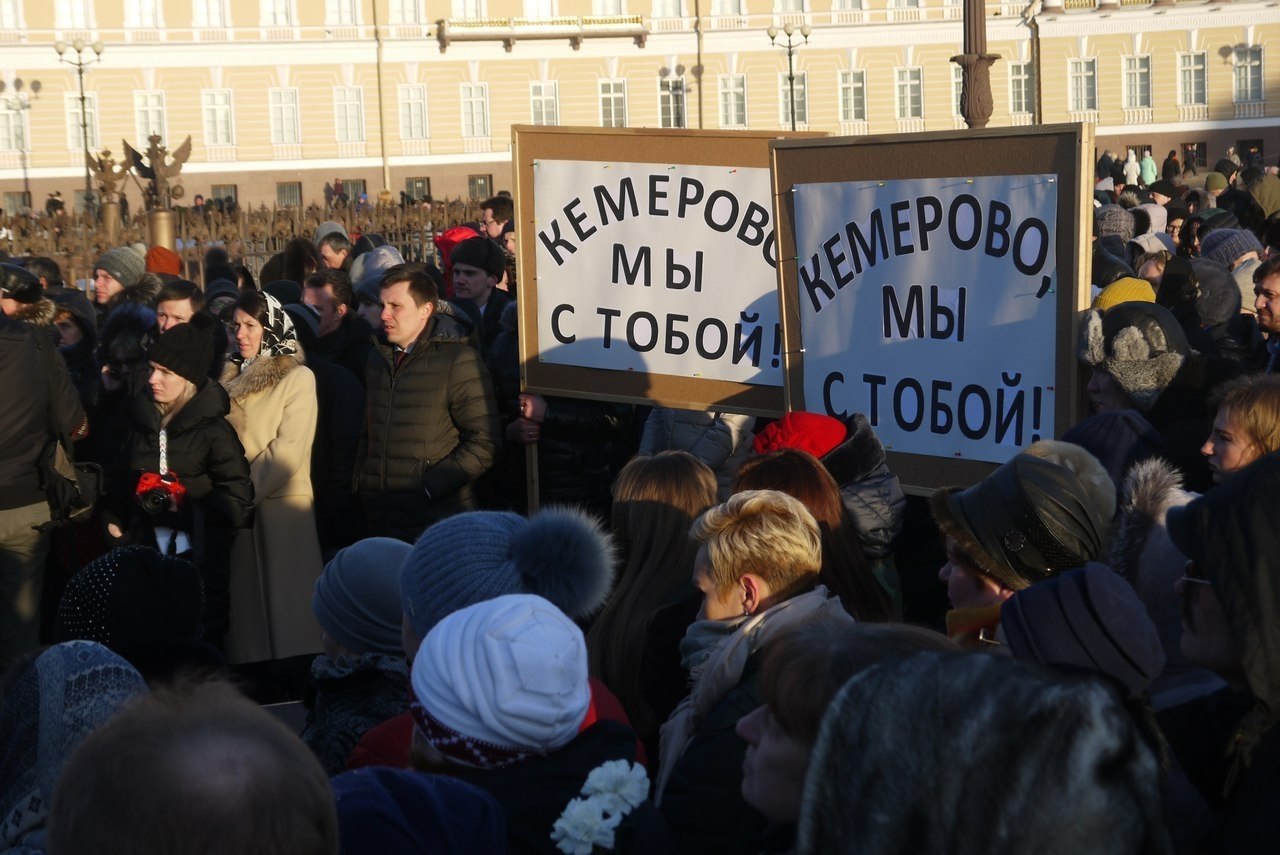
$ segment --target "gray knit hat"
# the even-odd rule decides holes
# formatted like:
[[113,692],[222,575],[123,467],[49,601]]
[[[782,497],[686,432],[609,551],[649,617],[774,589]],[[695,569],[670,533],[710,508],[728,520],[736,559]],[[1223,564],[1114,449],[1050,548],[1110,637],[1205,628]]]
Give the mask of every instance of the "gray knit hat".
[[349,235],[345,227],[340,223],[333,221],[325,221],[318,226],[315,233],[314,243],[318,246],[325,237],[336,233],[349,240]]
[[1119,236],[1126,242],[1134,238],[1135,224],[1132,214],[1124,208],[1118,205],[1104,205],[1097,209],[1094,214],[1095,234],[1098,238],[1112,235]]
[[404,609],[418,638],[422,638],[444,617],[467,606],[508,594],[532,594],[543,597],[575,619],[589,616],[602,605],[613,583],[614,557],[611,542],[595,519],[573,508],[548,508],[527,518],[508,512],[475,511],[449,517],[430,527],[419,539],[401,567],[400,585]]
[[1155,303],[1128,302],[1113,307],[1104,314],[1096,310],[1087,311],[1082,324],[1078,354],[1081,361],[1092,368],[1104,371],[1113,377],[1141,412],[1149,411],[1180,370],[1187,356],[1193,353],[1182,327],[1168,309]]
[[399,585],[400,567],[412,547],[402,541],[388,538],[367,538],[338,551],[317,580],[314,588],[312,610],[322,628],[339,644],[356,654],[377,653],[403,656],[401,633],[402,607]]
[[1215,229],[1201,240],[1201,256],[1218,262],[1228,267],[1242,256],[1251,251],[1261,254],[1262,250],[1261,244],[1251,231],[1240,229]]
[[101,269],[105,271],[118,281],[125,288],[130,288],[134,286],[145,272],[145,259],[130,247],[118,247],[108,251],[101,256],[95,264],[95,270]]

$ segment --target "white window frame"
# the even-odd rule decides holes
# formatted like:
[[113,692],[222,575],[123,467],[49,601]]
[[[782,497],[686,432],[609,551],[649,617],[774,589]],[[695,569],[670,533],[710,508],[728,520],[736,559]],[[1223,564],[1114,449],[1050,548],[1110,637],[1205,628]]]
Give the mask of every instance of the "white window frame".
[[335,140],[340,143],[365,142],[365,124],[363,90],[362,86],[334,86],[333,93],[335,128]]
[[1145,55],[1131,55],[1122,57],[1123,87],[1123,101],[1124,109],[1135,110],[1152,108],[1151,55]]
[[1204,50],[1178,53],[1178,106],[1207,106],[1207,54]]
[[[134,107],[136,138],[140,143],[145,144],[153,128],[160,134],[162,140],[167,140],[167,119],[165,93],[160,90],[134,90]],[[151,121],[153,113],[158,113],[159,119],[158,123]]]
[[[660,127],[680,129],[687,127],[688,119],[687,104],[687,85],[683,75],[671,75],[659,78],[659,113]],[[677,102],[679,106],[677,123]]]
[[535,125],[548,126],[555,126],[559,124],[558,84],[554,81],[548,80],[536,80],[530,82],[530,93],[531,123]]
[[[1264,54],[1262,45],[1251,45],[1235,48],[1233,56],[1233,103],[1251,103],[1264,101]],[[1242,78],[1246,86],[1242,89]]]
[[[807,72],[794,72],[795,83],[796,121],[797,126],[808,124]],[[780,72],[778,76],[779,82],[779,123],[781,128],[789,129],[791,125],[791,116],[790,92],[787,72]]]
[[[1010,114],[1015,115],[1022,115],[1034,113],[1035,85],[1033,64],[1029,62],[1017,62],[1009,65],[1009,96]],[[1018,100],[1023,101],[1019,109]]]
[[898,120],[924,119],[924,101],[923,70],[921,66],[895,67],[895,112]]
[[25,29],[22,11],[21,0],[0,0],[0,29],[7,30],[14,30]]
[[163,0],[126,0],[124,22],[125,28],[158,29],[164,27],[163,14]]
[[[627,127],[628,117],[627,89],[626,80],[621,78],[600,79],[597,86],[600,121],[602,127]],[[621,117],[618,116],[619,108],[619,101]],[[606,104],[610,105],[606,112]]]
[[261,25],[268,27],[290,27],[295,25],[295,17],[292,5],[292,0],[260,0],[260,11]]
[[1068,111],[1074,113],[1097,111],[1097,57],[1079,57],[1068,60]]
[[452,0],[451,5],[452,17],[456,19],[471,19],[484,18],[486,15],[484,0]]
[[774,0],[774,14],[802,14],[808,11],[807,6],[807,0]]
[[390,0],[390,24],[395,25],[420,25],[423,21],[422,0]]
[[325,18],[325,26],[340,27],[351,27],[360,25],[360,3],[355,0],[324,0]]
[[593,15],[601,17],[626,15],[625,0],[592,0],[592,5]]
[[489,104],[487,83],[462,83],[460,87],[462,134],[463,138],[486,138],[490,137],[489,112]]
[[523,0],[523,5],[524,17],[532,19],[539,19],[552,17],[556,17],[556,4],[555,0]]
[[712,7],[711,15],[714,17],[732,17],[744,15],[744,0],[712,0]]
[[[68,128],[68,148],[72,151],[81,151],[84,147],[81,124],[80,97],[79,92],[65,92],[64,97],[64,113],[67,118]],[[98,101],[96,92],[85,92],[85,114],[88,131],[88,146],[92,149],[101,148],[98,122]]]
[[[11,109],[4,102],[0,102],[0,151],[11,152],[30,151],[29,114],[29,109]],[[77,123],[77,134],[80,129]]]
[[951,74],[952,96],[951,100],[952,112],[953,117],[963,117],[963,67],[955,63],[951,63]]
[[[201,91],[201,107],[205,144],[208,146],[235,145],[234,110],[234,97],[231,89],[206,89]],[[219,124],[222,113],[225,113],[226,138],[220,132]]]
[[844,122],[866,121],[866,72],[864,68],[839,70],[837,83],[839,102],[839,121]]
[[745,74],[723,74],[718,76],[718,104],[720,124],[721,128],[744,128],[748,127],[747,102],[747,80]]
[[55,0],[55,28],[59,30],[88,30],[94,28],[94,18],[91,0]]
[[400,127],[400,136],[402,140],[429,139],[429,129],[426,86],[420,82],[412,84],[398,84],[397,89],[397,98]]
[[679,18],[683,17],[683,0],[653,0],[652,7],[652,17],[662,19]]
[[193,27],[200,29],[218,29],[230,27],[230,17],[228,5],[228,0],[193,0]]
[[297,145],[301,143],[300,90],[295,87],[275,87],[268,90],[270,134],[272,145]]

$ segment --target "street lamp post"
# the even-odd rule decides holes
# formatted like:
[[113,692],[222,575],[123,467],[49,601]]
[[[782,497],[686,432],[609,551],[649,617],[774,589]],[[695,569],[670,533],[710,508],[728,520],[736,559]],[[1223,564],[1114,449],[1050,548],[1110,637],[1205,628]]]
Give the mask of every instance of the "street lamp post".
[[[794,54],[801,44],[807,44],[811,30],[809,24],[804,24],[797,30],[791,22],[787,22],[780,32],[786,37],[785,42],[781,45],[786,51],[788,62],[788,75],[791,130],[795,132],[797,128],[796,115],[794,69]],[[779,28],[771,25],[766,31],[772,44],[778,45]],[[797,32],[800,37],[799,41],[794,37]]]
[[[85,177],[84,200],[86,212],[93,201],[93,195],[89,165],[89,140],[88,135],[86,97],[84,85],[84,71],[87,66],[99,61],[105,49],[100,39],[87,46],[82,38],[76,37],[69,46],[75,53],[75,59],[66,57],[68,45],[61,40],[56,43],[55,48],[61,62],[74,66],[78,73],[79,96],[83,147],[85,158]],[[93,57],[85,57],[85,51],[88,47],[94,55]]]

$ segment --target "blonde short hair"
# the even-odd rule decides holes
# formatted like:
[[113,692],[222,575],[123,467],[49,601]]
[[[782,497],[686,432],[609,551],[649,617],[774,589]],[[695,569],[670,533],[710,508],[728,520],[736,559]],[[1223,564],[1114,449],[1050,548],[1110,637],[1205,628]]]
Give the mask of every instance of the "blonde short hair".
[[1280,376],[1257,374],[1239,378],[1225,385],[1217,393],[1217,403],[1219,411],[1225,410],[1237,429],[1247,435],[1250,440],[1258,446],[1259,457],[1280,450]]
[[815,581],[822,567],[822,551],[820,530],[812,514],[795,498],[775,490],[750,490],[738,493],[722,504],[710,508],[697,519],[690,530],[692,539],[706,545],[710,564],[710,579],[718,592],[728,591],[746,572],[762,578],[771,590],[787,597]]

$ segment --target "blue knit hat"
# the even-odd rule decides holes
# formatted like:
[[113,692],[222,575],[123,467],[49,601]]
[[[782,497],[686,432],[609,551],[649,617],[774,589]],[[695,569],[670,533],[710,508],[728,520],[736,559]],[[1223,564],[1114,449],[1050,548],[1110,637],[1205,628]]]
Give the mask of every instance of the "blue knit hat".
[[1220,228],[1213,231],[1201,239],[1201,256],[1228,266],[1250,251],[1259,253],[1263,250],[1261,244],[1252,232],[1244,229]]
[[404,612],[420,640],[444,617],[467,606],[508,594],[532,594],[543,597],[574,619],[589,616],[603,604],[613,582],[614,558],[611,542],[595,519],[573,508],[547,508],[527,519],[514,513],[481,511],[459,514],[436,523],[420,537],[401,567],[400,584]]
[[312,602],[312,610],[321,626],[336,642],[356,654],[379,653],[398,656],[404,653],[401,637],[402,606],[400,592],[400,567],[412,547],[392,538],[367,538],[338,551],[316,582]]

